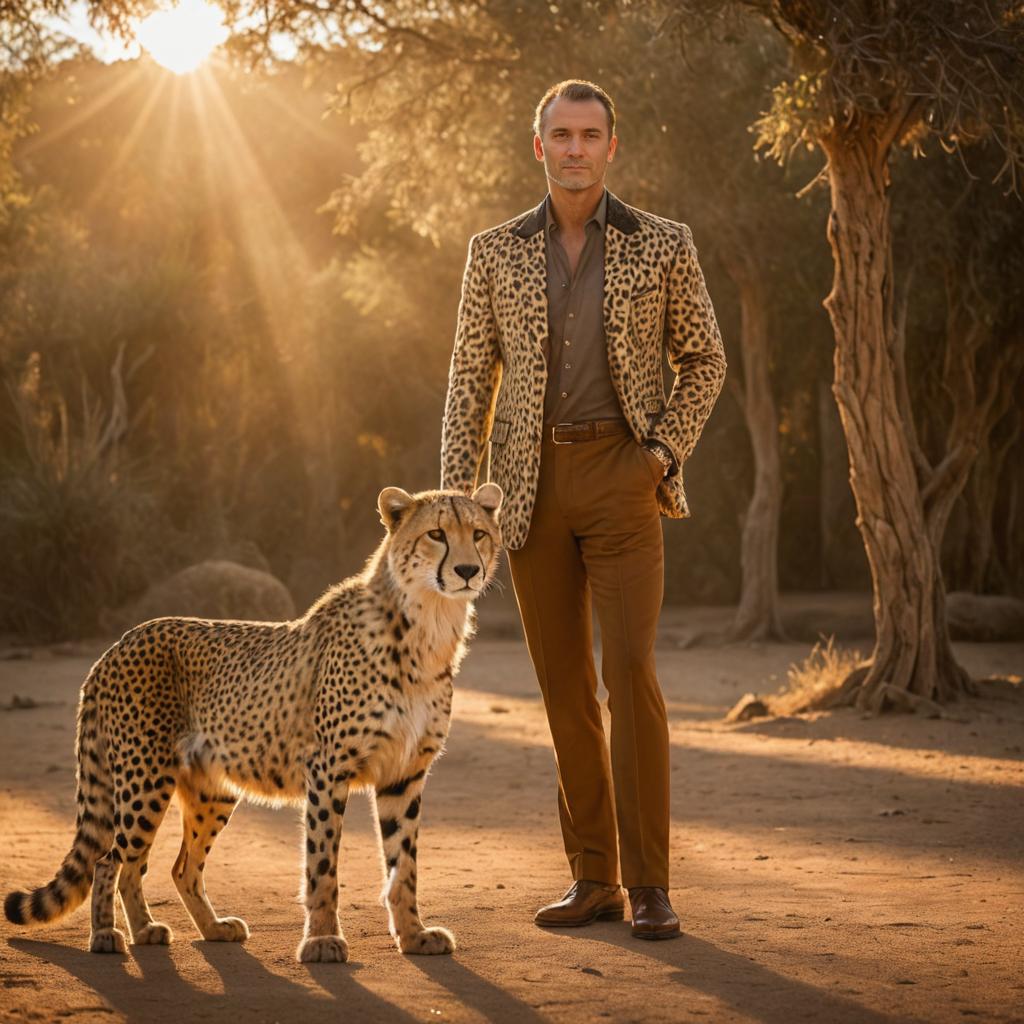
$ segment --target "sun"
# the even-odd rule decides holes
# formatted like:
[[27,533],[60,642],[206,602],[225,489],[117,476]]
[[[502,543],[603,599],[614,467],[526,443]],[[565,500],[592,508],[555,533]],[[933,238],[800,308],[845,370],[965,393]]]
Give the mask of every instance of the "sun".
[[177,74],[184,74],[195,70],[228,35],[222,10],[204,0],[182,0],[173,8],[153,13],[139,23],[135,32],[136,39],[155,61]]

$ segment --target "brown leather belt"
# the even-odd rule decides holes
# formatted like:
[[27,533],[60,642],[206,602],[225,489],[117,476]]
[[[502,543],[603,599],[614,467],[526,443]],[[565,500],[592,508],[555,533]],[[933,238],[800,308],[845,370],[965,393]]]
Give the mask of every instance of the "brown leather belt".
[[601,437],[617,434],[625,434],[631,431],[625,419],[607,419],[569,423],[561,423],[550,427],[553,444],[569,444],[581,441],[594,440]]

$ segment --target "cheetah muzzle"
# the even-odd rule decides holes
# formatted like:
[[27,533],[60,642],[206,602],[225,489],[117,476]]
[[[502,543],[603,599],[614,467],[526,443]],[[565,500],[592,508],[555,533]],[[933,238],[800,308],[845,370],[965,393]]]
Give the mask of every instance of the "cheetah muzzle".
[[249,927],[237,917],[218,917],[206,893],[203,874],[208,854],[240,798],[305,807],[304,936],[296,952],[302,962],[344,962],[349,954],[338,917],[338,854],[346,803],[353,790],[364,790],[376,807],[385,878],[381,901],[388,907],[390,931],[402,953],[441,954],[456,949],[451,932],[422,924],[415,899],[417,836],[425,778],[444,746],[449,728],[453,682],[474,627],[473,603],[495,576],[501,544],[498,516],[503,494],[495,484],[484,484],[469,497],[459,492],[431,491],[411,495],[393,486],[381,491],[377,505],[387,533],[362,572],[331,588],[298,620],[280,623],[160,618],[131,629],[95,662],[80,692],[77,738],[77,828],[74,843],[52,881],[30,893],[12,891],[5,900],[5,916],[17,925],[51,922],[75,910],[92,890],[91,951],[124,953],[127,939],[115,924],[115,894],[120,894],[133,944],[168,944],[172,929],[152,918],[141,887],[151,844],[175,793],[184,826],[182,846],[173,867],[173,881],[196,927],[206,941],[246,941]]

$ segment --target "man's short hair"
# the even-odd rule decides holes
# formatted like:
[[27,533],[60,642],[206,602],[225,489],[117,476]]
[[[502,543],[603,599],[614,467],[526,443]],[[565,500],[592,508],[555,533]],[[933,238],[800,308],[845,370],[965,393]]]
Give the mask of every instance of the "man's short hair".
[[548,89],[536,107],[533,126],[536,135],[540,136],[542,132],[544,114],[549,106],[557,99],[562,98],[573,101],[583,101],[595,99],[602,103],[606,110],[609,132],[609,138],[615,134],[616,115],[613,102],[608,94],[596,84],[585,80],[571,79],[560,82]]

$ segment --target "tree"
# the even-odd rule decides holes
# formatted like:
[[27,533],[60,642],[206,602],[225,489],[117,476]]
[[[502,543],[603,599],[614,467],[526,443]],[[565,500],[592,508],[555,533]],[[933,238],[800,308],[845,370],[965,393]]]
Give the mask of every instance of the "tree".
[[[989,146],[978,146],[970,153],[971,178],[965,175],[958,159],[934,148],[911,168],[908,160],[897,161],[894,175],[895,259],[904,269],[896,320],[897,333],[907,353],[909,395],[919,444],[933,465],[942,465],[950,479],[944,503],[932,518],[933,543],[943,554],[946,583],[954,589],[1006,591],[1012,582],[996,558],[995,521],[997,499],[1020,469],[1007,461],[1019,424],[1015,403],[1024,370],[1024,212],[1019,201],[987,183],[999,167],[999,155]],[[956,504],[960,506],[959,525],[946,530]]]
[[774,89],[771,109],[758,122],[760,143],[782,162],[798,147],[812,145],[824,155],[831,202],[828,232],[835,268],[832,290],[825,301],[836,334],[834,390],[849,450],[851,481],[873,580],[876,639],[870,661],[849,676],[839,697],[866,708],[933,706],[965,692],[971,681],[953,655],[945,619],[945,599],[935,538],[962,477],[945,464],[932,465],[916,442],[907,394],[906,367],[895,318],[896,280],[892,249],[890,163],[895,148],[934,136],[956,150],[987,138],[1004,156],[998,175],[1014,187],[1024,159],[1024,94],[1024,12],[1014,0],[740,0],[726,5],[715,1],[681,5],[681,10],[723,16],[727,8],[752,10],[769,20],[789,43],[795,70]]

